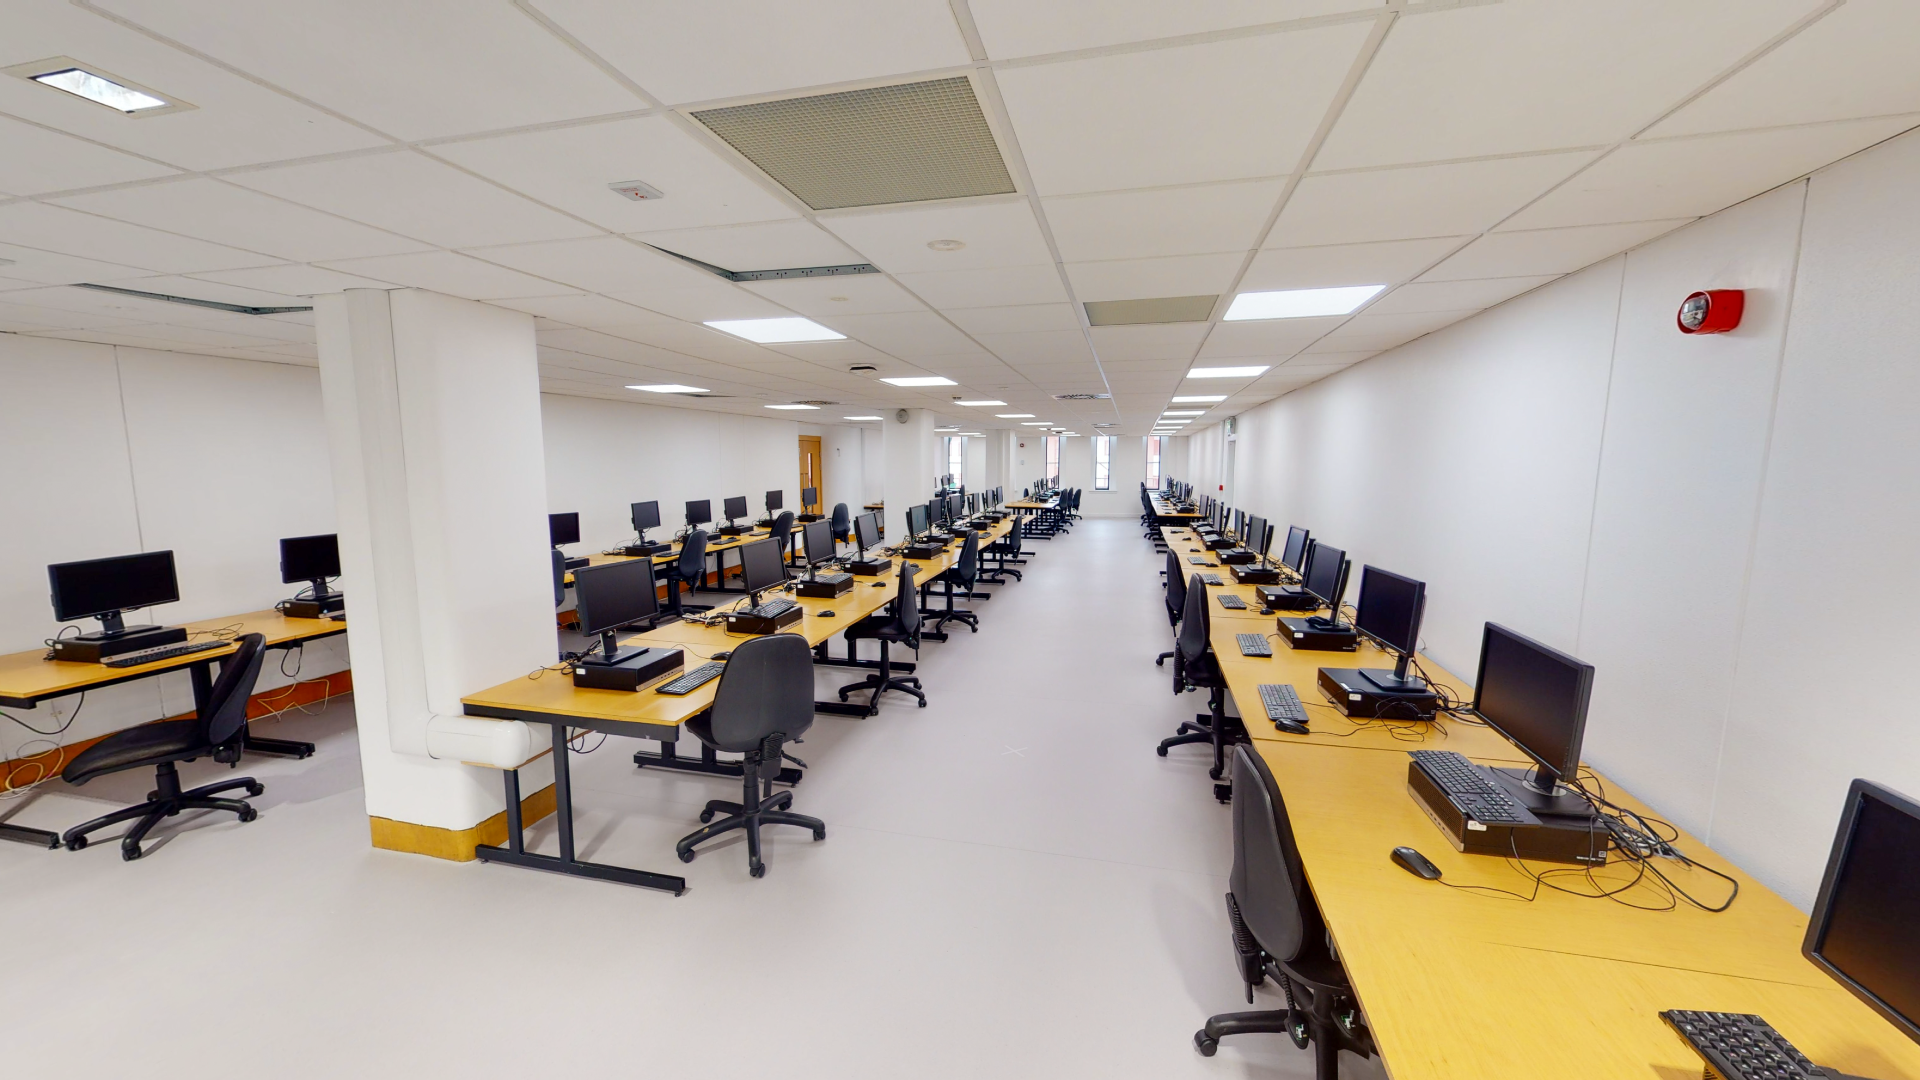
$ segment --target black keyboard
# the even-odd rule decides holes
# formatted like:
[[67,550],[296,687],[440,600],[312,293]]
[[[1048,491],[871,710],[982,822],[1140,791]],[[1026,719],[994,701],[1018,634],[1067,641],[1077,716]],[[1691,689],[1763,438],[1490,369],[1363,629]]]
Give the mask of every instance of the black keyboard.
[[1711,1072],[1729,1080],[1829,1080],[1830,1074],[1821,1070],[1758,1015],[1678,1010],[1667,1010],[1659,1014],[1707,1064]]
[[1235,636],[1238,646],[1243,656],[1250,657],[1271,657],[1273,653],[1272,646],[1264,633],[1240,633]]
[[103,666],[114,668],[132,667],[224,647],[230,644],[227,640],[182,643],[115,655],[101,660]]
[[1189,563],[1195,565],[1210,565],[1210,560],[1201,556],[1188,556]]
[[1203,584],[1210,586],[1221,586],[1225,583],[1218,575],[1208,574],[1201,577]]
[[1264,708],[1270,721],[1288,720],[1304,725],[1308,723],[1307,713],[1293,686],[1286,684],[1259,684],[1258,691]]
[[1229,594],[1223,594],[1216,597],[1223,608],[1235,610],[1244,610],[1246,605],[1243,599],[1238,596]]
[[763,618],[774,618],[798,606],[796,601],[783,597],[765,601],[756,607],[746,609],[739,614]]
[[719,662],[710,662],[701,665],[668,682],[659,685],[656,689],[657,693],[677,696],[686,694],[721,675],[724,669],[724,664]]
[[1522,825],[1538,824],[1538,820],[1530,811],[1516,803],[1506,791],[1490,780],[1461,754],[1451,751],[1417,750],[1409,752],[1418,767],[1444,792],[1446,796],[1470,818],[1483,824]]

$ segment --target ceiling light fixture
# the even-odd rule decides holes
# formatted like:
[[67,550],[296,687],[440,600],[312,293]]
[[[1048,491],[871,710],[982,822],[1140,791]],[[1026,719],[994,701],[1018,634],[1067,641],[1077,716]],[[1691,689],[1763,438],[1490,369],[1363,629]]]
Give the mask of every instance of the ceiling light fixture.
[[998,400],[985,399],[987,400],[977,400],[955,401],[954,405],[969,407],[981,407],[1004,406],[1008,403]]
[[935,427],[935,432],[958,432],[959,430],[958,426]]
[[1049,427],[1051,426],[1051,422],[1026,422],[1020,426],[1032,426]]
[[1033,417],[1035,414],[1018,413],[1016,414],[995,414],[996,418],[1007,419],[1021,419]]
[[844,416],[843,419],[851,421],[879,421],[883,418],[879,416],[870,416],[863,415],[859,416]]
[[1168,417],[1187,417],[1203,415],[1206,410],[1165,410],[1161,415],[1163,418]]
[[146,88],[135,85],[126,80],[80,64],[69,57],[56,57],[28,64],[9,67],[4,72],[109,108],[126,115],[150,115],[160,112],[176,111],[194,107],[183,102],[169,100]]
[[1250,378],[1255,377],[1269,370],[1269,366],[1249,366],[1239,367],[1192,368],[1187,374],[1187,378]]
[[838,340],[844,340],[846,336],[799,316],[766,319],[705,321],[705,325],[737,337],[762,344]]
[[951,252],[964,249],[967,245],[962,241],[954,239],[937,239],[927,243],[927,247],[932,250],[942,252]]
[[924,376],[920,377],[902,377],[884,378],[880,381],[899,387],[916,387],[947,386],[958,385],[953,380],[937,376]]
[[765,408],[779,410],[817,410],[818,406],[794,403],[796,404],[774,404],[766,405]]
[[654,385],[628,385],[629,389],[665,394],[702,394],[710,392],[707,388],[702,388],[680,384],[656,384]]
[[1190,395],[1188,396],[1176,396],[1170,399],[1172,403],[1216,403],[1226,400],[1226,395]]
[[1328,288],[1238,293],[1223,318],[1226,321],[1262,320],[1347,315],[1384,290],[1384,284]]

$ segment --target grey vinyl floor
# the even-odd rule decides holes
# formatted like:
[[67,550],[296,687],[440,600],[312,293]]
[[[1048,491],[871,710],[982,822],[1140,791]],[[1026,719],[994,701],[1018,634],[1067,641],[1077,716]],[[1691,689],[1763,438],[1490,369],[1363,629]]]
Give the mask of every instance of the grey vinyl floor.
[[[1190,1036],[1208,1014],[1244,1008],[1222,902],[1232,852],[1227,809],[1214,801],[1199,747],[1157,758],[1153,744],[1202,702],[1175,698],[1153,656],[1169,646],[1154,553],[1133,521],[1090,519],[1036,549],[1024,579],[973,603],[982,627],[922,651],[929,708],[893,693],[874,718],[820,717],[798,752],[811,766],[794,809],[826,819],[829,838],[816,844],[804,830],[771,829],[766,878],[751,880],[739,840],[713,845],[685,870],[691,889],[680,897],[478,863],[457,864],[369,848],[350,700],[267,724],[265,733],[317,740],[315,759],[248,761],[267,790],[250,825],[223,815],[176,818],[140,862],[124,864],[107,836],[78,854],[1,844],[0,1072],[19,1077],[907,1077],[1311,1077],[1311,1055],[1274,1036],[1229,1040],[1212,1060],[1196,1055]],[[636,770],[632,741],[615,738],[573,761],[583,858],[677,873],[672,847],[707,799],[738,797],[732,780]],[[127,773],[75,789],[46,784],[14,820],[59,828],[143,797],[151,778]],[[1381,1077],[1379,1062],[1344,1058],[1344,1076]],[[186,782],[205,782],[223,768],[204,761],[184,767]],[[537,848],[555,850],[549,821],[530,830]],[[821,669],[822,692],[850,677]]]

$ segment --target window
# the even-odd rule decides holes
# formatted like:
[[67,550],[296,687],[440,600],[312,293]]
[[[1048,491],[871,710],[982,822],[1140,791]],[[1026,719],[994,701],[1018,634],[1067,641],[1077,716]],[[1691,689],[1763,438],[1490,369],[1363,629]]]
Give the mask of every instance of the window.
[[957,487],[964,485],[966,439],[962,437],[945,437],[946,470],[952,477],[951,483]]
[[1111,490],[1111,477],[1113,436],[1093,436],[1093,460],[1094,486],[1096,490]]
[[1046,469],[1045,478],[1051,481],[1058,482],[1060,474],[1060,466],[1061,438],[1057,436],[1046,436],[1045,441]]
[[1157,490],[1162,486],[1161,471],[1161,436],[1147,436],[1146,441],[1146,484],[1149,489]]

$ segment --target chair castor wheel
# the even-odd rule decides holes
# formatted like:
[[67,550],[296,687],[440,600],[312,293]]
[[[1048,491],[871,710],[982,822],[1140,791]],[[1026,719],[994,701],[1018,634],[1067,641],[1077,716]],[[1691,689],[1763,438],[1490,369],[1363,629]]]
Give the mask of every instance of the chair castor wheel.
[[1156,749],[1157,756],[1166,757],[1168,753],[1168,748],[1165,746],[1157,746]]
[[849,699],[846,691],[841,691],[839,694],[839,700],[844,703]]
[[1217,781],[1221,779],[1224,770],[1219,766],[1215,766],[1209,769],[1209,778]]
[[239,822],[251,822],[257,819],[258,815],[258,811],[250,806],[237,814]]
[[821,841],[825,839],[826,835],[825,827],[814,830],[813,837],[815,841]]
[[711,822],[714,812],[710,809],[705,809],[699,813],[699,821],[704,824]]
[[678,852],[679,859],[684,863],[691,863],[695,857],[695,852],[690,849]]
[[1204,1029],[1195,1033],[1194,1040],[1196,1050],[1204,1057],[1213,1057],[1218,1049],[1218,1040],[1207,1036]]
[[923,709],[927,707],[927,702],[923,699],[918,702],[918,707]]
[[78,835],[65,840],[65,845],[69,851],[78,851],[84,849],[88,844],[88,838],[83,835]]
[[1164,657],[1155,659],[1156,666],[1164,666],[1165,660]]
[[1230,803],[1232,796],[1231,784],[1222,783],[1214,784],[1214,795],[1217,801],[1223,803]]
[[121,855],[124,861],[133,861],[139,859],[143,853],[139,845],[135,844],[122,844]]
[[765,864],[756,864],[750,867],[750,875],[754,878],[761,878],[765,876],[766,869]]
[[249,797],[258,797],[265,793],[264,785],[257,783],[247,785],[246,790]]

